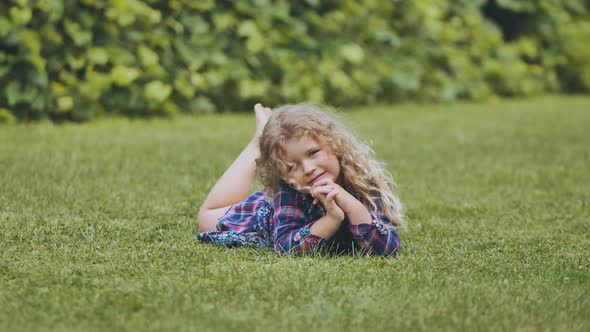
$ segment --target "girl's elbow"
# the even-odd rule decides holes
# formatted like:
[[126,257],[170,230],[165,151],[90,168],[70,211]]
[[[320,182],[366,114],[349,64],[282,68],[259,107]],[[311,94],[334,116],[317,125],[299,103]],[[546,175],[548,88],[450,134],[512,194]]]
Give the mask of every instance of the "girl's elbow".
[[207,230],[204,230],[204,222],[203,220],[204,218],[200,212],[199,213],[196,219],[196,223],[198,231],[199,232],[204,232]]
[[214,231],[216,230],[217,219],[215,215],[211,214],[209,210],[201,208],[199,211],[196,221],[197,226],[199,232],[203,232]]

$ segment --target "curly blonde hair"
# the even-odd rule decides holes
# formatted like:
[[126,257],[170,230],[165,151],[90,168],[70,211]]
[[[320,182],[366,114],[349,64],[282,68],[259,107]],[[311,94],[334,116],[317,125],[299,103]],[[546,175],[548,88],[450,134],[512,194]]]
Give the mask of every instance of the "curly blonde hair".
[[310,188],[299,188],[294,182],[287,179],[287,164],[284,157],[286,142],[290,139],[309,135],[313,138],[322,146],[329,148],[337,157],[340,163],[340,169],[343,188],[374,212],[382,211],[396,227],[405,225],[405,219],[402,204],[395,190],[395,184],[390,174],[385,170],[384,166],[373,157],[373,150],[368,146],[358,141],[356,137],[337,120],[317,107],[309,104],[284,105],[274,109],[264,129],[259,141],[260,149],[260,156],[256,161],[258,173],[263,186],[270,196],[279,191],[282,185],[287,184],[302,192],[306,192]]

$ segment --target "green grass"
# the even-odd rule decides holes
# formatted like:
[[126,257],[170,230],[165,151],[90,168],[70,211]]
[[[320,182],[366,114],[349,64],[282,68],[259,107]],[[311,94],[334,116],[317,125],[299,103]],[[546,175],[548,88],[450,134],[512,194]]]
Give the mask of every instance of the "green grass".
[[403,250],[398,259],[358,257],[280,257],[265,249],[229,249],[204,245],[195,240],[197,209],[212,185],[239,152],[253,131],[253,116],[244,114],[144,121],[106,120],[84,125],[25,125],[0,127],[0,330],[261,330],[457,330],[534,330],[589,331],[590,319],[590,97],[546,97],[522,101],[517,100],[480,104],[385,106],[347,111],[343,117],[363,138],[372,142],[379,158],[384,160],[396,179],[409,216],[409,228],[401,233]]

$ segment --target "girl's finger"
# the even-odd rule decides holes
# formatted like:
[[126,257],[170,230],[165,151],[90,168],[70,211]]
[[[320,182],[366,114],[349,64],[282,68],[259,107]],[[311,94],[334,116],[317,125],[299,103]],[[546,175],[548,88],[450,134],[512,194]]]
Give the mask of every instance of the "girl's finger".
[[319,194],[324,194],[324,195],[329,193],[334,190],[331,188],[322,188],[315,191]]
[[325,179],[321,179],[313,184],[314,188],[315,187],[326,185],[330,182],[327,181],[332,181],[328,178],[323,178]]
[[334,190],[332,191],[326,195],[326,200],[331,200],[329,201],[333,200],[333,198],[337,195],[337,191]]
[[325,178],[315,182],[312,186],[314,187],[334,185],[336,184],[329,178]]
[[322,193],[325,194],[330,191],[334,189],[332,188],[327,186],[324,186],[320,187],[316,187],[312,188],[311,192],[312,196],[314,196]]

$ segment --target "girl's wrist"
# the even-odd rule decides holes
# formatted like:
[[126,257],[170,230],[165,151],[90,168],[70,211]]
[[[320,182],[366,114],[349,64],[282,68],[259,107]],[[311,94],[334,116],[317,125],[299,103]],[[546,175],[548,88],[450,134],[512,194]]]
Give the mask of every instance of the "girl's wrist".
[[342,215],[344,216],[338,216],[333,214],[327,213],[326,213],[325,217],[326,217],[331,221],[341,223],[345,218],[345,214]]
[[371,216],[369,211],[366,206],[362,204],[359,200],[350,195],[351,199],[346,202],[348,204],[343,204],[341,207],[345,215],[352,224],[356,224],[362,222],[367,222],[371,220]]
[[348,215],[353,212],[359,209],[365,208],[365,206],[357,199],[349,193],[348,192],[343,190],[344,195],[339,195],[336,197],[341,199],[336,203],[341,207],[341,208],[346,215]]

